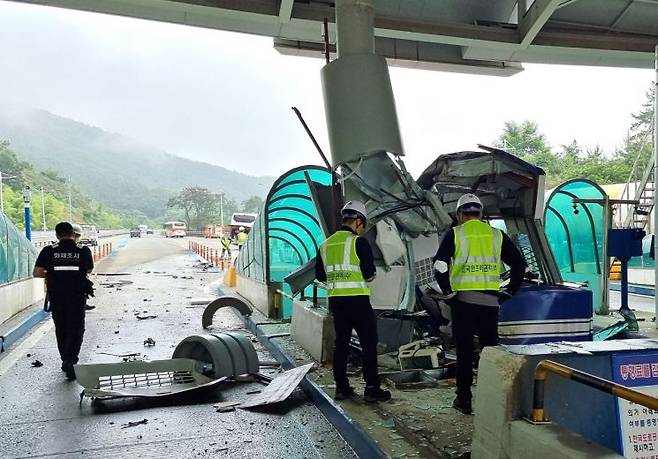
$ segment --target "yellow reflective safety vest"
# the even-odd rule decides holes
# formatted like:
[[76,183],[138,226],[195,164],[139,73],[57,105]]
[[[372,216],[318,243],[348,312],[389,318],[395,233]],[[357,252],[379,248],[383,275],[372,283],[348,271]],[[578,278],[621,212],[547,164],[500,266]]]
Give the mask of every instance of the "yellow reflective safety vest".
[[240,247],[241,246],[245,243],[248,237],[247,233],[245,232],[240,232],[239,234],[238,232],[237,243]]
[[503,271],[501,255],[503,235],[501,230],[493,228],[489,225],[479,220],[471,220],[453,229],[454,235],[455,251],[450,270],[450,282],[453,291],[492,290],[500,290],[500,276]]
[[358,236],[349,231],[343,230],[339,230],[324,241],[320,247],[320,253],[324,266],[327,279],[326,283],[328,288],[327,293],[329,297],[334,297],[364,295],[370,295],[370,290],[360,268],[360,260],[356,252],[356,241]]
[[229,249],[230,247],[231,242],[229,238],[223,238],[220,240],[222,247],[224,247],[225,249]]

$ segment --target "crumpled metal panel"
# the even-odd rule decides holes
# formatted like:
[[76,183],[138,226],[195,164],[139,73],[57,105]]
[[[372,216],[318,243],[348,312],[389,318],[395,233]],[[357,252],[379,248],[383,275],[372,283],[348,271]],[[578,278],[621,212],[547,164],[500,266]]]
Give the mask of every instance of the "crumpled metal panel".
[[417,179],[418,186],[426,190],[432,190],[442,202],[446,209],[453,213],[458,197],[468,192],[476,193],[483,201],[486,213],[491,216],[516,217],[529,217],[534,218],[538,192],[544,172],[541,168],[532,165],[502,150],[480,146],[484,151],[468,151],[449,154],[439,156]]

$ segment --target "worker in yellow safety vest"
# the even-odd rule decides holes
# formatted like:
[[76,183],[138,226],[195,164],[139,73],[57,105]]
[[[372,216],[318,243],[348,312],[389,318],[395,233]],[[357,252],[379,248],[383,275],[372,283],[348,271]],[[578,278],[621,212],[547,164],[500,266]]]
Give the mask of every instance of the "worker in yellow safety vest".
[[221,257],[223,260],[225,257],[230,260],[231,258],[231,251],[230,247],[231,243],[231,240],[226,232],[224,232],[221,237],[220,242],[222,248]]
[[359,201],[348,201],[341,211],[342,227],[323,242],[318,251],[316,259],[316,278],[320,281],[326,283],[329,307],[334,319],[335,335],[335,345],[333,361],[333,373],[336,385],[335,399],[342,400],[352,397],[354,393],[347,376],[347,362],[352,331],[356,331],[362,351],[363,373],[366,384],[363,398],[367,402],[385,401],[391,399],[391,392],[381,389],[379,379],[377,361],[377,331],[376,318],[370,302],[370,290],[368,284],[376,275],[372,251],[368,241],[360,236],[365,232],[367,217],[365,205]]
[[245,228],[242,226],[239,227],[239,232],[237,236],[237,240],[238,250],[241,250],[244,245],[247,241],[248,235],[245,231]]
[[[446,233],[434,258],[435,277],[445,299],[451,308],[452,332],[456,343],[457,365],[457,396],[452,406],[466,415],[472,413],[471,388],[473,381],[473,341],[476,333],[481,347],[498,345],[498,312],[500,303],[510,298],[521,286],[526,264],[524,259],[512,241],[502,230],[494,228],[482,220],[483,214],[483,204],[476,195],[469,193],[460,197],[456,205],[457,226]],[[504,264],[510,267],[510,282],[505,288],[501,289],[501,275],[504,270]]]

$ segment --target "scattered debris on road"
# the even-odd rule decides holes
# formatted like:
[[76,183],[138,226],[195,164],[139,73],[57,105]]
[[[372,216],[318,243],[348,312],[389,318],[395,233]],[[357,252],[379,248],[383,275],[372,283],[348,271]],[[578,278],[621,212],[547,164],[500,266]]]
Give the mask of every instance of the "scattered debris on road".
[[149,337],[145,340],[144,341],[144,346],[154,346],[156,343],[154,339],[150,337]]
[[126,424],[123,424],[121,428],[123,429],[125,428],[129,428],[134,427],[139,425],[143,425],[148,423],[148,420],[149,419],[145,418],[139,421],[131,421]]
[[150,319],[157,318],[157,315],[155,314],[149,314],[139,313],[135,315],[136,319],[141,320],[145,320]]
[[300,383],[313,365],[312,363],[286,371],[272,380],[272,381],[262,392],[241,405],[240,408],[252,408],[280,402],[286,399]]
[[206,305],[210,303],[216,299],[214,298],[198,298],[194,299],[191,299],[190,302],[191,305]]
[[141,360],[142,356],[142,354],[137,352],[133,353],[129,353],[119,354],[107,352],[98,352],[98,354],[108,355],[120,358],[125,362],[130,362],[134,361]]
[[31,362],[32,367],[42,367],[43,365],[43,363],[39,360],[33,360],[35,361]]
[[218,412],[226,412],[235,411],[236,406],[241,404],[243,402],[228,401],[226,402],[221,402],[214,405],[213,406],[216,410]]

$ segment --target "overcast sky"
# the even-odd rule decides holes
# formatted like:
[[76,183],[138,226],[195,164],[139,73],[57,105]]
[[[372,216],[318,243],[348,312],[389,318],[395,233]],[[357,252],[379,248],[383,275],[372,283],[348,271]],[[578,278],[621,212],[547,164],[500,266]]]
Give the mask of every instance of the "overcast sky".
[[[328,148],[319,73],[324,60],[283,56],[273,49],[271,38],[267,38],[60,9],[0,1],[0,97],[65,116],[163,148],[176,155],[216,164],[253,175],[278,175],[302,163],[319,163],[319,157],[289,107],[298,106],[327,152]],[[438,154],[474,148],[479,143],[492,144],[507,120],[535,119],[554,148],[575,139],[585,146],[600,145],[609,155],[621,144],[631,120],[630,113],[639,110],[654,75],[654,71],[579,67],[526,65],[526,70],[513,77],[488,77],[392,68],[391,73],[408,168],[418,175]]]

